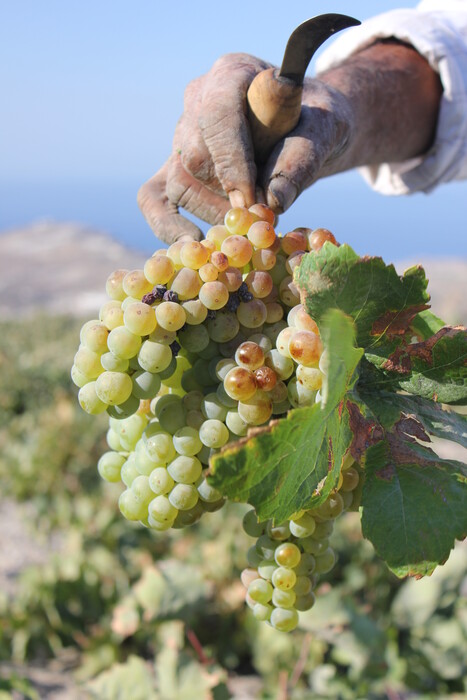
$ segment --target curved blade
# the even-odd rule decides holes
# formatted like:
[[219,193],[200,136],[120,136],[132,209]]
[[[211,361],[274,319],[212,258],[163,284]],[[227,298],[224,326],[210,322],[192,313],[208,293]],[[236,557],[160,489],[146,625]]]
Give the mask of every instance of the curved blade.
[[359,25],[360,21],[349,16],[331,13],[317,16],[302,23],[292,33],[288,41],[279,75],[290,79],[298,85],[302,85],[305,74],[310,61],[317,49],[331,36],[335,33],[349,27]]

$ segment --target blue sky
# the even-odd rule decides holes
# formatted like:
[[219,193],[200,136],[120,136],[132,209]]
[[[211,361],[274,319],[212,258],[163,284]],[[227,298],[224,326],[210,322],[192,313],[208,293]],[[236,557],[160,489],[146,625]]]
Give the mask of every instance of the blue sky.
[[[148,250],[158,246],[134,203],[138,186],[159,168],[169,154],[174,127],[181,112],[184,86],[193,78],[207,71],[219,54],[243,50],[279,64],[288,37],[294,27],[312,15],[330,11],[349,13],[362,20],[374,14],[375,3],[359,0],[349,3],[342,0],[286,3],[270,0],[265,6],[239,0],[234,3],[204,2],[110,1],[0,0],[0,86],[2,102],[0,117],[0,230],[45,217],[78,221],[103,228],[126,243]],[[281,231],[300,225],[330,227],[342,241],[350,242],[360,253],[382,254],[387,260],[430,255],[467,255],[464,218],[466,183],[444,186],[432,195],[389,199],[371,192],[355,173],[332,177],[311,188],[281,220]],[[401,6],[399,2],[378,2],[378,12]]]

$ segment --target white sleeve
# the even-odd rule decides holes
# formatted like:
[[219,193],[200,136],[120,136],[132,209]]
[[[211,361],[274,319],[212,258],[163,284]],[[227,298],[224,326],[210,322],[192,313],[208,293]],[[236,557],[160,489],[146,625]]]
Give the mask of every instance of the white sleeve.
[[428,192],[443,182],[467,179],[467,0],[424,0],[414,9],[395,10],[375,17],[348,31],[337,39],[321,56],[317,63],[318,73],[340,64],[349,56],[381,38],[393,37],[409,43],[426,59],[434,70],[439,73],[443,89],[435,143],[425,156],[398,163],[389,163],[361,168],[361,173],[374,189],[384,194],[395,195],[421,191]]

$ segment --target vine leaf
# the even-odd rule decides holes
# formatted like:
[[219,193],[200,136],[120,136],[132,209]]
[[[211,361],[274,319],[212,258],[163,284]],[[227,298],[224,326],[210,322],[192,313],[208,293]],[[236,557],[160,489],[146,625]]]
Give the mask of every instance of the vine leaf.
[[386,389],[390,386],[395,390],[400,389],[425,398],[448,404],[464,403],[467,398],[467,335],[464,327],[443,327],[429,338],[420,342],[401,345],[386,358],[368,353],[365,357],[382,371],[379,381],[384,383]]
[[295,281],[302,292],[308,313],[319,325],[323,316],[329,308],[339,308],[355,321],[357,345],[366,348],[387,344],[392,347],[398,345],[398,339],[406,334],[417,315],[428,307],[427,281],[422,266],[415,266],[410,268],[400,277],[392,265],[386,265],[380,257],[359,257],[347,244],[337,247],[327,242],[320,251],[304,256],[295,274]]
[[330,310],[322,319],[321,332],[328,363],[328,371],[323,389],[323,401],[319,404],[291,411],[286,419],[273,421],[267,426],[251,431],[248,437],[227,447],[211,459],[210,483],[231,499],[251,503],[255,508],[260,519],[273,518],[280,523],[296,511],[322,502],[336,485],[342,463],[352,440],[348,413],[343,400],[357,380],[356,368],[362,356],[363,350],[354,347],[355,335],[353,321],[338,310]]

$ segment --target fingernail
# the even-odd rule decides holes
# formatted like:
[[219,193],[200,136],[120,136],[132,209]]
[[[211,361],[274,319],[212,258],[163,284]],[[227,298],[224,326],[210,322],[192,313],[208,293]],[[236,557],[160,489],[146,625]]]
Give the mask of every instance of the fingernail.
[[286,211],[295,200],[298,195],[298,189],[292,182],[285,177],[277,174],[269,183],[268,194],[270,194],[275,202],[269,202],[273,207],[282,211]]
[[232,190],[229,194],[229,199],[232,207],[245,207],[245,200],[244,196],[241,191],[237,190]]

